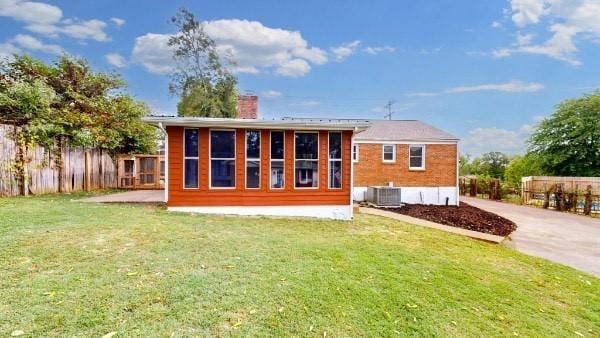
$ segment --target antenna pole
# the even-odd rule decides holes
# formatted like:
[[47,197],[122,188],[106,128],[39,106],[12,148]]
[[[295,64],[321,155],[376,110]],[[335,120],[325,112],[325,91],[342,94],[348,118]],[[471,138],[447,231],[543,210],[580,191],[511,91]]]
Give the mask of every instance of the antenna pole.
[[393,100],[388,100],[387,104],[383,107],[386,108],[388,110],[386,114],[384,115],[384,119],[392,120],[392,116],[394,113],[392,110],[392,106],[397,102]]

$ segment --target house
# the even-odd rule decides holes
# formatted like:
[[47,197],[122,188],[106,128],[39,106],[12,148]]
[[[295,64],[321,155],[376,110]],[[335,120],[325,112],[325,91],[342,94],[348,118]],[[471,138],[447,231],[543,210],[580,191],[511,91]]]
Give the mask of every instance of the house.
[[166,166],[165,201],[169,210],[209,213],[260,215],[311,216],[339,219],[350,219],[352,215],[352,140],[355,134],[369,128],[368,122],[353,122],[341,120],[315,121],[305,121],[211,118],[173,117],[146,117],[144,121],[161,129],[166,136],[165,157]]
[[258,120],[257,96],[245,95],[238,98],[238,118],[147,117],[145,121],[163,130],[165,136],[165,201],[169,210],[208,213],[255,215],[311,216],[339,219],[351,219],[353,201],[363,201],[368,186],[390,186],[401,187],[402,203],[444,204],[458,205],[458,138],[417,120],[369,120],[285,118],[281,120]]
[[401,188],[401,199],[402,203],[421,204],[442,204],[457,205],[459,200],[458,177],[458,139],[454,136],[420,121],[412,120],[373,120],[369,128],[355,136],[353,146],[354,187],[353,198],[358,201],[363,200],[368,186],[385,186],[390,185]]

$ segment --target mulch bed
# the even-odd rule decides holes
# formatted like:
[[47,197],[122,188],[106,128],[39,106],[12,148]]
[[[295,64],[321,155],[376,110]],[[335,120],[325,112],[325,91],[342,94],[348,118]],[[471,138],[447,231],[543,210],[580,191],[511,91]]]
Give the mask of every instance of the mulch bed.
[[447,225],[490,234],[502,236],[507,236],[517,228],[516,224],[508,219],[461,202],[459,206],[422,205],[416,204],[407,204],[399,208],[387,208],[386,210],[430,221]]

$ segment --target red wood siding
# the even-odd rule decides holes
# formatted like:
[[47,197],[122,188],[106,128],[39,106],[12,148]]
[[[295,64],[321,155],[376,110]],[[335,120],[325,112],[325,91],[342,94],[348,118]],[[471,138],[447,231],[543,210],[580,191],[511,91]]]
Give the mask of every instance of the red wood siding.
[[319,131],[319,187],[312,189],[294,189],[294,131],[289,130],[285,131],[284,175],[285,175],[284,189],[270,189],[270,130],[261,130],[261,180],[259,189],[246,189],[245,164],[245,129],[236,129],[236,187],[229,189],[209,189],[209,128],[199,128],[199,187],[195,189],[183,189],[183,127],[176,127],[168,126],[167,131],[168,135],[169,167],[168,176],[169,193],[168,206],[273,206],[296,205],[345,205],[350,203],[351,139],[352,131],[344,131],[342,139],[342,189],[328,189],[328,131]]

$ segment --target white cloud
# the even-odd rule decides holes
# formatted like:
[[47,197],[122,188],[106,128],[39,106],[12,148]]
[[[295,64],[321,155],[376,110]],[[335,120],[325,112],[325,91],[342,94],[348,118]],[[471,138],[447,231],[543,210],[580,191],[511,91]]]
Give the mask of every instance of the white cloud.
[[271,99],[278,98],[282,96],[282,93],[278,91],[272,90],[269,90],[261,92],[261,97],[268,98],[266,99]]
[[[231,68],[233,72],[257,74],[266,71],[270,71],[283,76],[296,77],[305,75],[310,72],[312,65],[320,65],[328,62],[327,53],[318,47],[310,47],[307,42],[298,31],[291,31],[283,29],[266,27],[261,22],[253,21],[232,19],[230,20],[219,20],[203,22],[204,29],[209,36],[215,40],[219,54],[233,59],[236,63]],[[133,61],[141,64],[150,72],[163,74],[172,71],[173,64],[172,53],[167,44],[170,35],[149,33],[136,38],[132,54]]]
[[115,17],[111,17],[110,20],[112,22],[118,27],[120,27],[124,25],[126,21],[123,19]]
[[512,0],[511,2],[512,18],[513,22],[519,27],[523,27],[529,24],[534,24],[539,22],[540,18],[548,13],[547,1],[543,0]]
[[266,70],[273,70],[278,74],[292,77],[306,75],[311,69],[311,64],[320,65],[327,62],[327,53],[318,47],[309,47],[308,43],[298,31],[293,31],[277,28],[266,27],[262,23],[255,21],[233,19],[223,20],[202,22],[206,33],[216,42],[218,51],[222,54],[230,55],[237,65],[234,71],[256,73]]
[[133,62],[143,65],[147,71],[157,74],[167,74],[173,71],[173,64],[172,51],[168,45],[169,35],[148,33],[135,39],[134,45],[131,58]]
[[493,21],[491,25],[492,28],[500,28],[502,27],[502,23],[501,23],[498,21]]
[[336,61],[340,62],[344,60],[349,56],[355,53],[358,47],[360,46],[361,42],[360,40],[355,40],[350,42],[344,43],[339,46],[330,48],[331,53],[333,54]]
[[[523,35],[518,34],[516,43],[510,48],[502,48],[493,52],[495,57],[507,57],[516,53],[542,55],[562,61],[574,66],[578,66],[582,64],[577,57],[578,48],[576,43],[580,43],[585,40],[598,41],[600,37],[600,2],[596,0],[511,0],[511,6],[512,20],[516,26],[523,29],[529,26],[534,26],[547,23],[547,30],[551,33],[551,37],[540,43],[533,43],[533,35],[527,40],[520,39]],[[549,20],[544,20],[545,16]]]
[[108,63],[113,66],[118,68],[122,68],[126,67],[127,63],[126,59],[121,55],[117,53],[110,53],[105,55],[105,57]]
[[13,59],[14,54],[18,54],[22,51],[20,49],[9,42],[5,42],[0,44],[0,61]]
[[318,106],[321,104],[320,101],[314,100],[304,100],[306,101],[302,101],[294,102],[289,104],[290,106],[307,107],[313,107]]
[[106,25],[103,21],[95,19],[90,20],[68,19],[63,19],[62,14],[62,10],[58,7],[40,2],[16,0],[0,0],[0,16],[10,17],[25,24],[25,29],[35,33],[51,37],[59,37],[61,34],[81,40],[92,39],[98,41],[107,41],[110,39],[104,31]]
[[413,97],[430,97],[439,95],[439,93],[431,92],[414,92],[406,94],[406,96]]
[[451,88],[445,91],[447,93],[462,93],[466,92],[487,91],[517,92],[536,92],[543,89],[544,87],[542,84],[533,82],[529,83],[524,83],[520,81],[514,80],[509,82],[504,83],[490,84],[485,84],[470,86],[462,86]]
[[364,48],[363,47],[363,51],[367,53],[372,55],[376,55],[382,52],[386,52],[393,53],[396,51],[396,47],[388,46],[378,46],[370,47],[372,46],[368,46]]
[[0,0],[0,16],[6,16],[25,23],[28,24],[53,24],[58,22],[62,17],[62,12],[60,8],[55,6],[39,2],[12,0]]
[[511,154],[524,153],[526,146],[526,141],[535,130],[540,117],[535,115],[533,124],[524,124],[515,130],[511,130],[494,127],[484,128],[476,128],[468,132],[468,134],[460,141],[461,153],[476,155],[491,151],[498,151]]
[[37,51],[50,54],[61,54],[64,50],[59,45],[53,44],[46,44],[34,37],[29,35],[22,34],[18,34],[10,41],[14,44],[26,50],[33,51]]

